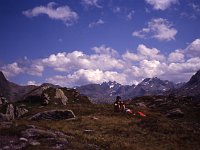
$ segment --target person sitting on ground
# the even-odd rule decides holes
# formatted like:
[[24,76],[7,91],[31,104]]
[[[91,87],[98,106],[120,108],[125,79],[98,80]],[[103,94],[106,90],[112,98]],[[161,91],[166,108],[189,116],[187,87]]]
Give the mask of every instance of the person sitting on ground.
[[126,104],[122,101],[120,101],[120,110],[121,112],[125,112],[125,107],[126,109],[125,105]]
[[120,112],[120,101],[121,97],[119,95],[118,97],[117,95],[116,100],[114,103],[114,112]]

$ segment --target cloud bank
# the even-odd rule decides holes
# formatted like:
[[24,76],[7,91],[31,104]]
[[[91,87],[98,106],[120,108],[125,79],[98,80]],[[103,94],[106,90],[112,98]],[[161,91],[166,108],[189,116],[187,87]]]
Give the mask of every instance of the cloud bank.
[[[124,54],[119,54],[118,51],[110,47],[104,45],[96,46],[90,49],[94,52],[89,55],[77,50],[70,52],[61,52],[56,54],[52,54],[47,57],[29,61],[29,64],[26,64],[15,62],[2,66],[1,69],[7,77],[15,76],[21,73],[28,74],[35,76],[40,76],[45,78],[45,82],[49,82],[54,84],[58,84],[64,86],[71,87],[91,83],[101,83],[105,81],[116,81],[122,84],[135,84],[139,82],[143,79],[149,77],[155,77],[155,76],[177,82],[183,81],[187,81],[196,71],[200,69],[200,37],[189,44],[183,49],[177,49],[173,51],[167,55],[163,55],[161,50],[153,47],[149,47],[143,44],[139,44],[136,50],[127,50]],[[46,68],[50,69],[55,75],[48,77],[42,76],[46,69]],[[35,83],[33,80],[27,83]],[[27,61],[23,62],[27,63]]]

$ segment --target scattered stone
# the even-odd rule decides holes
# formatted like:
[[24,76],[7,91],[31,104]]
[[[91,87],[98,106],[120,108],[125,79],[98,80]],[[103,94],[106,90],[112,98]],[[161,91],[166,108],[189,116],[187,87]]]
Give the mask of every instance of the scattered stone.
[[97,120],[100,118],[94,117],[92,117],[92,119]]
[[5,121],[10,121],[11,120],[10,115],[5,114],[1,113],[0,114],[0,121],[4,122]]
[[84,133],[90,134],[91,133],[95,131],[88,129],[87,129],[83,131],[85,132]]
[[28,142],[28,139],[21,137],[23,138],[18,139],[21,141]]
[[10,147],[8,146],[4,146],[3,149],[4,150],[10,149]]
[[21,104],[21,105],[18,106],[20,107],[26,107],[26,105],[25,104]]
[[13,104],[8,104],[6,111],[6,115],[9,115],[11,120],[14,120],[15,117],[14,108]]
[[31,141],[29,144],[33,146],[36,146],[41,145],[40,142],[36,141]]
[[75,117],[74,113],[70,110],[52,110],[50,111],[46,111],[38,113],[29,118],[31,120],[59,120],[68,119],[75,118]]
[[49,103],[50,98],[49,97],[47,93],[43,93],[41,96],[42,101],[42,105],[48,105]]
[[145,102],[139,102],[141,103],[136,103],[136,106],[146,108],[147,106],[143,103]]
[[149,106],[149,108],[154,109],[157,107],[155,106],[157,105],[153,104]]
[[28,113],[28,110],[26,108],[20,107],[16,107],[15,112],[17,118],[21,117],[22,116],[27,113]]
[[39,129],[31,128],[32,129],[27,129],[21,133],[23,137],[28,138],[46,138],[51,137],[55,138],[56,136],[57,135],[53,132],[52,131]]
[[162,102],[165,100],[161,99],[157,99],[153,102],[159,102],[157,103]]
[[47,143],[51,143],[53,149],[64,149],[68,143],[68,142],[67,138],[70,137],[63,132],[51,130],[45,129],[38,127],[34,127],[36,128],[29,128],[24,131],[21,132],[21,136],[24,137],[19,139],[27,139],[28,141],[27,143],[33,146],[41,145],[41,141],[46,140],[49,142]]
[[184,117],[184,113],[179,109],[181,108],[175,108],[177,109],[170,110],[166,115],[167,117],[172,118],[177,118]]
[[0,97],[0,105],[5,104],[9,103],[8,102],[6,98],[4,97]]

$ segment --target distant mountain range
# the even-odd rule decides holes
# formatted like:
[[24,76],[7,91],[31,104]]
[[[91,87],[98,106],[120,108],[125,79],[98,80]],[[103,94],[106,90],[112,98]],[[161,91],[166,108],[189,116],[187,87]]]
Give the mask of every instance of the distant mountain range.
[[124,99],[129,99],[135,97],[149,95],[162,95],[166,92],[173,89],[173,90],[177,88],[177,85],[172,82],[166,80],[162,80],[156,77],[152,78],[147,78],[137,85],[122,85],[114,81],[114,82],[108,81],[110,82],[105,82],[101,84],[90,84],[78,87],[77,88],[80,92],[81,93],[86,95],[90,97],[92,101],[96,103],[103,102],[107,102],[114,101],[116,96],[120,96]]
[[[120,96],[124,99],[130,99],[135,97],[151,95],[159,95],[172,94],[180,96],[196,96],[196,97],[200,96],[200,69],[196,74],[192,76],[190,80],[186,83],[180,83],[176,84],[167,80],[162,80],[156,77],[152,78],[147,78],[137,85],[122,85],[114,81],[114,82],[108,81],[110,82],[104,82],[101,84],[90,84],[78,87],[75,88],[77,89],[73,89],[74,91],[84,95],[88,96],[92,102],[97,103],[112,103],[115,99],[116,96]],[[59,88],[63,90],[64,89],[67,93],[68,89],[67,88],[63,88],[57,85],[49,84],[50,83],[45,83],[40,86],[28,85],[30,86],[21,86],[11,82],[6,79],[2,72],[0,72],[0,95],[5,97],[11,102],[19,101],[22,100],[26,99],[27,96],[33,95],[39,93],[41,94],[42,90],[47,88],[50,87],[54,89]]]
[[116,96],[120,96],[124,99],[130,99],[136,97],[151,95],[158,95],[173,94],[181,96],[196,96],[200,95],[200,71],[199,71],[194,75],[193,75],[191,79],[186,83],[180,83],[176,84],[170,81],[166,80],[162,80],[156,77],[152,78],[147,78],[137,85],[122,85],[114,81],[115,82],[105,82],[101,84],[90,84],[78,87],[77,88],[80,92],[81,93],[86,95],[89,96],[92,102],[97,103],[105,102],[110,103],[114,101]]

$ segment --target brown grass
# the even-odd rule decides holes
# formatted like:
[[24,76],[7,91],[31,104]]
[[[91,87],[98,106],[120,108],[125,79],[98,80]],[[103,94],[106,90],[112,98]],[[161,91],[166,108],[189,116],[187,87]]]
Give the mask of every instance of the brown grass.
[[[158,112],[152,112],[149,110],[143,110],[148,117],[140,118],[136,116],[120,113],[114,113],[113,110],[112,105],[98,105],[90,104],[92,105],[76,104],[68,104],[70,105],[60,107],[60,106],[48,106],[41,108],[35,107],[33,106],[28,108],[32,110],[27,114],[30,115],[42,110],[54,109],[59,108],[64,108],[73,110],[77,118],[73,120],[49,121],[28,121],[25,119],[21,119],[14,121],[18,126],[30,124],[35,125],[49,129],[58,130],[65,132],[70,137],[67,139],[69,142],[69,146],[65,149],[114,149],[112,150],[121,149],[148,150],[175,149],[187,150],[192,148],[193,149],[200,149],[200,143],[199,141],[200,133],[199,129],[192,125],[185,124],[182,122],[177,121],[168,119],[162,114]],[[48,141],[44,140],[42,145],[34,148],[35,149],[48,149]],[[84,130],[93,130],[88,132]],[[27,149],[31,149],[34,147],[30,147]]]

